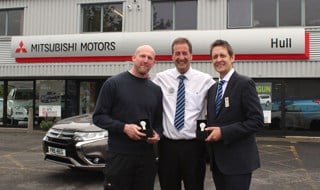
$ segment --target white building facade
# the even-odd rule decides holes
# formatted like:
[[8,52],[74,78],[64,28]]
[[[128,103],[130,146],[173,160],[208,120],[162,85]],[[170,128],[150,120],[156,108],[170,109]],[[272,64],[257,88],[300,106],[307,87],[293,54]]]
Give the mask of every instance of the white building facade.
[[[156,49],[158,61],[151,73],[152,77],[158,72],[174,66],[170,59],[171,43],[174,38],[180,36],[189,38],[193,44],[194,54],[193,68],[211,74],[213,78],[217,78],[208,56],[210,44],[216,39],[221,38],[228,40],[235,49],[236,59],[234,66],[238,72],[252,77],[257,83],[257,87],[265,113],[265,118],[270,127],[281,129],[301,128],[312,129],[320,128],[320,14],[320,5],[317,0],[182,0],[176,1],[154,0],[25,0],[0,0],[0,112],[0,127],[17,127],[24,128],[31,116],[36,129],[43,117],[63,118],[79,114],[92,112],[101,86],[106,79],[130,68],[130,57],[137,45],[144,43],[150,44]],[[29,98],[21,97],[28,92]],[[30,110],[34,111],[30,117]],[[266,97],[269,102],[261,97]]]

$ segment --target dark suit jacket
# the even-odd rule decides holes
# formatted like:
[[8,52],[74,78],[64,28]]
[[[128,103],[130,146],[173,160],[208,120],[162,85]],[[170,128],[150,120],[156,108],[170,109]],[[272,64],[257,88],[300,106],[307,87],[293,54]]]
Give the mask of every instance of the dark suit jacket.
[[241,75],[236,72],[235,71],[229,80],[222,100],[220,112],[216,115],[215,111],[215,100],[218,82],[209,89],[208,93],[207,112],[208,126],[217,126],[221,127],[222,136],[222,140],[218,142],[209,142],[209,151],[212,160],[213,158],[221,172],[228,175],[233,175],[249,173],[260,167],[260,162],[258,150],[255,137],[255,133],[263,126],[263,113],[257,93],[254,81],[248,77]]

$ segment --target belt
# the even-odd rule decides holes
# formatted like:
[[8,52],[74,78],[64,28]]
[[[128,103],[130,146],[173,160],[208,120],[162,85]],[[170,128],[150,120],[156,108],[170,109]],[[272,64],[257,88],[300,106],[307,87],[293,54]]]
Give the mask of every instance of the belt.
[[170,142],[193,142],[194,140],[194,142],[198,140],[196,138],[190,139],[171,139],[164,136],[159,140],[163,140],[165,143],[165,141]]

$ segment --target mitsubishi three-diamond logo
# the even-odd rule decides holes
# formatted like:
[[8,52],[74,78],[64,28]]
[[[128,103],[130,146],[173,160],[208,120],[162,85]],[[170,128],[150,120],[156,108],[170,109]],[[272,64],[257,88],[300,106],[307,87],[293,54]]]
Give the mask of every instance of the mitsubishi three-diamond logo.
[[27,53],[27,50],[24,46],[24,45],[23,41],[20,41],[18,49],[17,47],[15,52],[18,53]]

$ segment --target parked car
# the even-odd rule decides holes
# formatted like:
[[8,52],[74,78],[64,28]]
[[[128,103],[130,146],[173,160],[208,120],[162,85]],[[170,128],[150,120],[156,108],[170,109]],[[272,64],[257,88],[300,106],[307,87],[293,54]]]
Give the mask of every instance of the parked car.
[[108,135],[107,131],[100,128],[96,126],[92,123],[92,114],[84,114],[60,120],[56,123],[50,128],[46,134],[43,139],[43,151],[45,156],[44,159],[58,164],[67,166],[71,168],[83,169],[90,170],[102,170],[105,165],[105,161]]
[[260,104],[264,105],[269,106],[271,102],[271,96],[268,94],[258,94],[259,100],[260,100]]
[[32,108],[33,102],[33,98],[34,94],[33,93],[33,89],[29,88],[14,88],[10,90],[10,91],[7,98],[7,116],[12,125],[16,125],[21,121],[27,121],[28,119],[28,111],[31,106]]
[[[286,100],[285,103],[285,122],[286,128],[301,129],[310,129],[314,130],[316,129],[320,129],[320,99],[307,99],[305,100]],[[274,101],[272,104],[272,119],[271,128],[280,128],[281,119],[280,102]]]

